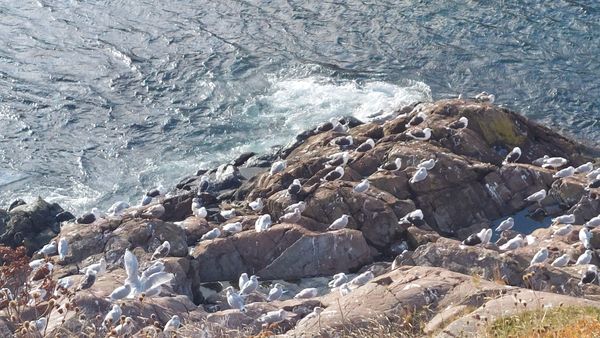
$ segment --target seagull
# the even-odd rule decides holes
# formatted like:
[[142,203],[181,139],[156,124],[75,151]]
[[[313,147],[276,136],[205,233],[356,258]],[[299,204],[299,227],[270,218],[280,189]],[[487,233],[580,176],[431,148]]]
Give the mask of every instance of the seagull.
[[220,229],[218,228],[214,228],[206,233],[201,237],[201,241],[207,240],[211,240],[220,237],[221,233]]
[[251,202],[248,204],[250,208],[254,211],[260,211],[262,210],[264,206],[263,202],[261,198],[257,198],[257,199],[252,202]]
[[400,158],[396,158],[395,160],[384,163],[383,165],[378,168],[378,170],[385,170],[394,172],[400,170],[402,166],[402,159]]
[[142,272],[142,278],[146,278],[153,274],[164,271],[165,267],[164,263],[160,261],[155,261],[153,264]]
[[244,284],[240,291],[240,295],[247,295],[255,291],[258,287],[258,277],[254,275],[252,275],[248,281]]
[[560,170],[553,175],[553,178],[564,178],[572,176],[575,174],[575,168],[572,166],[570,166],[561,170]]
[[229,234],[234,234],[242,231],[243,227],[242,223],[240,222],[234,222],[236,223],[231,223],[223,225],[222,227],[222,231]]
[[279,161],[275,161],[272,165],[269,173],[271,176],[281,172],[286,168],[287,163],[285,160],[281,160]]
[[128,203],[124,201],[118,201],[111,205],[111,206],[108,210],[109,215],[114,216],[118,216],[122,215],[125,210],[130,207],[129,203]]
[[318,294],[318,289],[316,288],[306,288],[302,290],[301,291],[293,297],[296,299],[302,299],[313,298],[317,296]]
[[327,174],[325,176],[322,180],[323,181],[334,181],[340,179],[344,174],[344,170],[342,167],[338,166]]
[[509,240],[498,248],[502,251],[505,251],[514,250],[523,246],[524,242],[524,237],[520,234],[515,237]]
[[449,128],[454,129],[462,129],[467,128],[468,124],[468,119],[465,117],[460,117],[458,120],[453,122],[448,125]]
[[279,283],[276,283],[272,289],[270,290],[267,298],[267,302],[270,302],[275,301],[280,299],[283,293],[283,285]]
[[133,319],[130,317],[126,317],[123,323],[116,326],[114,330],[117,336],[121,337],[122,336],[130,335],[134,328]]
[[220,215],[227,220],[233,218],[235,215],[236,217],[236,210],[234,209],[230,209],[228,210],[224,210],[220,211]]
[[410,127],[419,125],[427,119],[427,115],[423,112],[419,112],[418,114],[411,118],[411,119],[405,126],[405,128],[410,128]]
[[484,91],[475,96],[474,98],[479,102],[487,102],[491,104],[494,103],[495,99],[495,95],[494,94],[490,94]]
[[521,150],[519,147],[515,147],[506,157],[502,164],[505,165],[506,165],[509,163],[516,163],[520,158],[522,154]]
[[427,169],[423,167],[420,167],[414,174],[409,181],[412,184],[420,182],[424,180],[425,180],[428,175]]
[[586,265],[590,263],[592,258],[593,251],[588,249],[584,252],[584,253],[579,256],[575,264],[576,265]]
[[596,282],[598,278],[598,274],[597,267],[594,265],[590,265],[582,275],[581,279],[579,283],[580,286],[591,283]]
[[567,265],[570,260],[570,256],[567,254],[563,254],[554,260],[551,264],[552,266],[557,267],[563,267]]
[[573,226],[571,224],[567,224],[557,229],[553,232],[553,236],[564,236],[568,234],[572,231]]
[[328,286],[332,288],[339,287],[343,284],[347,283],[349,279],[345,273],[339,273],[335,275],[334,275],[332,280],[328,283]]
[[113,302],[122,299],[128,296],[131,292],[131,287],[129,284],[125,284],[125,285],[118,287],[111,293],[109,297],[112,303]]
[[68,253],[69,249],[68,241],[63,237],[64,238],[60,238],[58,245],[58,249],[59,259],[60,261],[64,261]]
[[428,159],[430,160],[425,160],[418,164],[417,167],[418,168],[424,168],[429,171],[433,169],[435,166],[437,161],[434,159]]
[[542,263],[547,260],[549,253],[547,248],[542,248],[536,253],[530,263],[530,267],[531,266],[535,264]]
[[44,258],[40,258],[40,259],[33,260],[28,263],[29,267],[33,270],[37,269],[38,267],[42,266],[43,263],[45,263],[45,259]]
[[370,138],[365,141],[365,142],[358,146],[355,150],[357,152],[366,152],[370,150],[374,147],[375,143],[373,139]]
[[170,320],[166,323],[164,327],[163,332],[174,332],[180,327],[181,323],[180,319],[178,315],[173,315]]
[[97,277],[105,272],[107,267],[106,261],[103,256],[98,263],[95,263],[88,266],[81,271],[84,274],[88,273],[86,272],[92,270],[96,273]]
[[500,223],[498,227],[494,230],[496,230],[496,232],[500,232],[511,229],[514,225],[514,218],[510,217]]
[[579,239],[582,243],[585,248],[587,249],[591,249],[591,245],[590,240],[591,242],[592,235],[588,228],[584,227],[582,227],[579,232]]
[[170,242],[168,241],[164,241],[161,245],[156,248],[152,256],[151,255],[151,260],[155,260],[156,259],[165,257],[169,254],[170,250]]
[[206,218],[207,214],[207,212],[206,208],[202,206],[201,200],[198,198],[193,198],[191,208],[193,215],[199,218]]
[[61,278],[57,281],[56,288],[54,294],[54,296],[57,296],[61,293],[57,292],[61,289],[64,290],[68,290],[73,284],[74,283],[72,278],[68,276],[69,277],[65,277]]
[[370,271],[366,271],[352,279],[348,284],[353,285],[351,286],[359,287],[365,284],[374,278],[374,274]]
[[279,218],[279,222],[282,223],[296,223],[301,220],[301,213],[299,209],[294,209],[294,211],[283,215]]
[[197,192],[200,193],[207,191],[210,185],[209,176],[205,175],[202,175],[197,189],[198,189]]
[[568,163],[568,160],[564,158],[560,157],[551,157],[544,159],[542,166],[544,168],[551,168],[556,169]]
[[352,292],[352,290],[349,286],[348,283],[343,283],[339,288],[339,292],[341,296],[345,296],[350,293]]
[[96,280],[96,272],[93,270],[88,270],[80,283],[78,287],[78,290],[82,290],[90,288],[95,282]]
[[258,321],[267,324],[271,324],[283,321],[287,318],[287,313],[282,309],[278,309],[280,310],[270,311],[263,315],[258,318]]
[[51,242],[43,246],[38,252],[40,254],[45,255],[43,256],[48,256],[56,254],[57,252],[58,247],[57,246],[57,242],[54,240],[51,241]]
[[430,139],[431,135],[432,129],[428,128],[426,128],[422,130],[416,130],[407,132],[407,135],[416,140],[426,141]]
[[573,214],[568,214],[566,215],[559,216],[557,217],[552,219],[553,224],[554,223],[563,224],[573,224],[575,221],[575,215]]
[[247,273],[242,273],[239,278],[238,283],[238,288],[241,290],[245,284],[245,283],[249,281],[249,277],[248,277]]
[[288,187],[287,191],[289,195],[297,195],[300,191],[302,186],[299,179],[294,179],[293,181]]
[[243,298],[236,292],[235,291],[233,287],[229,286],[226,290],[226,294],[227,300],[228,303],[231,308],[238,309],[242,312],[246,312],[245,303]]
[[596,178],[600,176],[600,168],[598,168],[586,174],[586,178],[590,180],[594,180]]
[[423,221],[424,215],[421,209],[417,209],[409,213],[402,218],[399,223],[403,221],[406,221],[414,225],[420,225]]
[[324,309],[321,307],[317,306],[315,307],[314,307],[312,312],[307,315],[307,316],[302,319],[304,320],[309,320],[312,318],[318,317],[322,313]]
[[532,194],[526,198],[526,201],[531,202],[535,202],[541,205],[541,202],[546,198],[547,194],[546,190],[544,189],[541,190]]
[[592,171],[594,167],[593,166],[592,162],[588,162],[586,163],[581,165],[576,168],[575,169],[575,174],[586,174]]
[[332,223],[328,228],[328,230],[339,230],[344,228],[347,226],[349,218],[349,216],[345,214],[342,215],[342,216],[332,222]]
[[304,212],[304,211],[306,208],[306,204],[304,201],[300,201],[300,202],[293,204],[290,205],[284,209],[285,214],[286,213],[291,212],[295,209],[299,209],[301,211],[299,212]]
[[263,214],[265,215],[261,215],[256,221],[255,224],[255,228],[256,232],[262,232],[268,230],[268,229],[272,223],[270,214]]
[[596,227],[600,225],[600,215],[594,217],[584,224],[585,227],[592,228]]
[[370,184],[368,179],[365,179],[363,180],[355,186],[354,186],[353,190],[358,193],[362,193],[366,192],[369,188]]
[[346,151],[342,152],[341,152],[333,154],[328,157],[330,161],[327,161],[325,166],[328,167],[342,166],[346,165],[349,160],[349,153]]
[[493,234],[493,233],[492,229],[482,229],[477,235],[481,240],[481,244],[485,245],[489,243]]
[[343,136],[333,139],[331,143],[336,145],[340,147],[340,149],[343,149],[352,145],[353,143],[353,139],[351,135],[347,135],[349,136]]
[[104,318],[103,323],[104,328],[108,328],[112,326],[119,320],[122,313],[122,311],[121,307],[117,304],[116,304],[112,306],[112,308],[107,314]]

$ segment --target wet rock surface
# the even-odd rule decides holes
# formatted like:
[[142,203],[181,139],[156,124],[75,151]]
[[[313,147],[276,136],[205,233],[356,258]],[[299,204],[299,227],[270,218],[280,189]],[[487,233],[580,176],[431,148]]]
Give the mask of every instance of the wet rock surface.
[[[531,164],[546,156],[561,157],[574,167],[594,160],[589,149],[519,115],[490,104],[459,100],[447,100],[417,105],[387,122],[364,124],[354,121],[304,133],[294,144],[267,155],[245,154],[228,164],[187,177],[165,195],[158,191],[148,204],[100,217],[68,217],[60,207],[41,200],[0,212],[1,243],[12,246],[24,244],[32,254],[51,240],[65,239],[70,249],[62,260],[55,253],[36,253],[32,259],[48,258],[54,263],[52,273],[33,282],[35,288],[67,276],[75,281],[70,291],[51,300],[60,306],[73,303],[86,318],[104,317],[111,305],[107,297],[128,279],[123,255],[129,251],[138,259],[139,273],[160,261],[170,278],[157,289],[118,301],[125,315],[133,320],[130,334],[144,330],[160,331],[173,314],[180,315],[183,325],[178,332],[184,337],[204,332],[209,336],[242,336],[270,332],[292,337],[325,337],[387,318],[405,318],[410,311],[426,310],[424,332],[444,337],[466,332],[475,336],[481,328],[469,316],[492,317],[526,310],[509,304],[515,298],[539,297],[538,306],[581,301],[598,307],[599,282],[580,284],[583,265],[573,265],[586,250],[578,236],[583,224],[600,214],[599,189],[586,189],[589,179],[584,172],[565,178],[554,178],[557,169]],[[573,213],[574,225],[560,234],[555,233],[564,223],[522,234],[519,225],[481,244],[465,245],[463,239],[482,239],[473,235],[520,211],[530,216],[526,222],[548,225],[550,217]],[[259,276],[255,291],[247,292],[242,309],[227,303],[226,288],[232,285],[239,293],[238,279],[242,273]],[[75,291],[88,265],[106,261],[106,272],[99,273],[91,287]],[[86,327],[76,315],[68,310],[64,325],[58,316],[49,320],[47,331],[57,333],[61,324],[76,330]],[[587,246],[592,254],[591,264],[597,264],[600,234],[592,228]],[[267,302],[267,294],[278,282],[286,291],[279,300]],[[408,134],[430,127],[431,139],[418,141]],[[517,146],[522,150],[518,161],[503,164],[506,155]],[[348,274],[344,284],[327,286],[338,272]],[[468,117],[468,128],[456,129],[448,127],[461,117]],[[281,216],[294,212],[294,204],[301,214],[292,221],[278,222]],[[543,189],[548,194],[537,202],[528,202],[525,198]],[[533,257],[544,248],[549,254],[543,262],[531,264]],[[570,255],[566,267],[549,264],[563,254]],[[317,293],[314,297],[295,299],[295,295],[308,288]],[[338,180],[326,180],[339,164],[344,169]],[[373,148],[358,153],[355,148],[372,138]],[[427,117],[417,126],[406,125],[420,113]],[[401,167],[382,169],[382,164],[400,159]],[[336,145],[338,138],[352,136],[352,145]],[[338,230],[328,228],[346,215],[348,220]],[[367,190],[354,189],[365,178],[369,183]],[[425,179],[414,178],[424,165],[427,169]],[[520,246],[506,250],[507,242],[520,240]],[[171,247],[164,256],[159,250],[167,240]],[[270,166],[280,159],[286,163],[276,170]],[[36,300],[41,304],[50,301],[50,293]],[[503,305],[508,312],[498,313],[494,307]],[[270,323],[265,314],[277,319]]]

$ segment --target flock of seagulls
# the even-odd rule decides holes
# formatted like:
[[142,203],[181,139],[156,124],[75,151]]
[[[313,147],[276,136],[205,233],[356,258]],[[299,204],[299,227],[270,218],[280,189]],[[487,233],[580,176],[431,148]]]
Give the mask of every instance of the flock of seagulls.
[[[169,241],[164,241],[154,252],[151,258],[152,264],[141,272],[137,258],[129,249],[124,252],[123,262],[127,277],[122,286],[117,287],[108,297],[113,306],[104,319],[105,327],[113,327],[120,334],[130,333],[134,325],[132,317],[123,317],[119,301],[141,295],[148,297],[159,295],[163,286],[173,279],[174,275],[165,271],[165,266],[161,259],[168,256],[171,248]],[[329,156],[324,164],[326,168],[334,168],[321,178],[322,183],[340,180],[345,174],[344,167],[352,160],[353,152],[358,154],[368,152],[376,146],[376,142],[370,138],[356,146],[352,136],[348,135],[334,138],[330,143],[341,150]],[[565,158],[544,156],[533,163],[542,167],[557,170],[552,176],[558,180],[577,175],[586,175],[588,182],[587,190],[600,187],[600,168],[595,169],[591,162],[576,167],[570,166],[562,169],[568,162]],[[246,312],[246,300],[249,295],[259,291],[259,276],[243,274],[239,277],[238,290],[232,286],[224,290],[227,302],[231,308]],[[374,278],[373,271],[367,271],[351,279],[344,273],[335,274],[328,285],[332,289],[337,289],[341,295],[346,295]],[[407,122],[405,135],[416,141],[429,141],[433,134],[432,128],[418,128],[429,117],[425,113],[419,112]],[[586,223],[579,233],[579,238],[586,251],[576,259],[575,265],[589,265],[594,255],[590,245],[591,236],[589,229],[600,225],[600,214]],[[76,289],[83,290],[91,288],[99,276],[106,272],[106,261],[102,258],[97,262],[79,271],[84,275]],[[248,203],[248,208],[259,215],[254,224],[254,231],[259,232],[268,231],[273,223],[270,213],[260,214],[265,206],[262,197]],[[67,260],[70,245],[65,238],[59,238],[42,247],[38,253],[45,257],[58,255],[60,262]],[[243,231],[243,222],[237,221],[213,228],[201,237],[200,241],[211,241],[223,236],[232,235]],[[192,200],[191,211],[195,217],[206,218],[209,214],[199,194],[208,190],[211,181],[207,175],[202,175],[198,187],[198,196]],[[296,223],[300,221],[307,202],[299,201],[286,207],[277,221],[284,223]],[[412,185],[426,180],[429,172],[435,168],[437,159],[422,160],[408,181]],[[554,236],[564,236],[572,232],[575,216],[571,214],[555,217],[552,222],[563,225],[554,231]],[[461,244],[469,246],[490,244],[493,229],[483,229],[464,240]],[[512,251],[529,244],[536,239],[519,234],[498,247],[502,251]],[[122,216],[130,206],[125,202],[117,202],[110,207],[107,215],[96,209],[91,210],[95,218]],[[263,314],[258,320],[266,324],[278,322],[287,319],[288,313],[282,309]],[[274,283],[264,298],[269,302],[277,301],[287,292],[282,284]],[[417,225],[423,224],[424,213],[419,208],[404,216],[399,223],[407,222]],[[378,170],[394,173],[402,169],[402,159],[397,157],[381,165]],[[327,227],[327,231],[337,231],[348,227],[350,217],[344,213]],[[348,132],[348,127],[335,118],[316,130],[332,130],[342,133]],[[145,209],[141,215],[147,217],[159,217],[165,212],[163,204],[155,204]],[[548,248],[544,247],[537,252],[531,260],[530,265],[546,263],[550,256]],[[287,160],[274,161],[269,170],[269,176],[279,175],[287,168]],[[597,267],[593,265],[586,269],[581,281],[582,285],[597,280]],[[466,129],[469,124],[468,118],[463,116],[447,125],[446,130]],[[162,194],[157,188],[143,195],[140,206],[147,206]],[[521,149],[516,147],[504,158],[503,165],[518,162],[522,155]],[[548,193],[543,189],[528,196],[525,201],[541,205]],[[173,332],[181,326],[181,319],[175,314],[165,325],[163,332]],[[319,291],[316,287],[300,290],[294,297],[300,299],[317,297]],[[291,196],[298,196],[302,189],[302,182],[296,178],[285,190]],[[512,229],[516,221],[510,217],[500,223],[494,230],[499,233]],[[369,178],[364,178],[352,188],[358,194],[366,193],[370,187]],[[566,253],[553,260],[551,265],[557,267],[567,266],[572,258]],[[44,259],[31,261],[32,268],[44,267],[52,271],[53,264]],[[235,208],[219,211],[220,216],[227,221],[238,215]],[[64,288],[72,287],[70,276],[59,280],[59,285]],[[316,306],[311,315],[319,315],[324,309]],[[487,95],[481,99],[493,102],[493,95]]]

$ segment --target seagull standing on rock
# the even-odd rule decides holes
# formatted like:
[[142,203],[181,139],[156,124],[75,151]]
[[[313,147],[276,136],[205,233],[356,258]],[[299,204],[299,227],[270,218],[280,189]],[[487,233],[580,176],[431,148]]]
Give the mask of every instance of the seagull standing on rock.
[[300,191],[302,186],[300,180],[298,179],[294,179],[292,183],[289,185],[287,190],[288,194],[293,196],[297,195]]
[[502,251],[507,251],[514,250],[523,246],[524,244],[524,240],[523,236],[520,234],[515,237],[509,240],[498,248]]
[[520,158],[522,154],[521,150],[519,147],[515,147],[506,157],[502,164],[505,165],[509,164],[510,163],[516,163]]
[[152,256],[151,255],[151,260],[153,260],[165,257],[169,254],[170,250],[170,242],[168,241],[164,241],[161,245],[156,248]]
[[271,216],[268,214],[263,214],[265,215],[261,215],[256,221],[255,224],[255,228],[256,232],[260,232],[267,231],[269,227],[270,227],[272,223]]
[[591,242],[592,235],[588,228],[584,227],[582,227],[579,232],[579,239],[583,245],[586,249],[591,249]]
[[365,141],[365,142],[358,146],[355,150],[357,152],[366,152],[370,150],[374,147],[375,143],[373,139],[370,138]]
[[461,117],[458,120],[451,123],[447,126],[451,129],[462,129],[467,128],[468,124],[468,120],[465,116]]
[[353,286],[355,287],[359,287],[365,284],[374,278],[374,275],[372,271],[367,271],[352,279],[348,284]]
[[434,159],[428,159],[430,160],[425,160],[421,162],[417,165],[417,168],[424,168],[429,171],[433,169],[435,166],[437,161]]
[[551,264],[552,266],[557,267],[563,267],[567,265],[570,260],[570,256],[567,254],[563,254],[554,260]]
[[294,211],[290,213],[287,213],[280,217],[279,220],[282,223],[296,223],[300,221],[301,219],[301,213],[299,209],[294,209]]
[[280,322],[286,319],[287,317],[287,313],[285,310],[281,309],[280,310],[270,311],[263,315],[258,318],[258,321],[263,323],[266,324],[271,324]]
[[267,302],[270,302],[275,301],[280,299],[283,293],[283,285],[279,283],[276,283],[272,289],[270,290],[267,298]]
[[259,284],[258,281],[258,277],[254,275],[252,275],[249,279],[243,286],[240,291],[240,295],[248,295],[253,292],[257,289]]
[[272,176],[283,171],[286,167],[287,163],[285,160],[281,160],[279,161],[275,161],[271,166],[269,174]]
[[416,130],[407,132],[407,135],[416,140],[425,141],[429,140],[431,138],[432,134],[432,129],[428,128],[426,128],[422,130]]
[[405,126],[405,128],[408,128],[419,125],[427,119],[427,115],[423,112],[420,112],[411,118],[411,119]]
[[342,216],[332,222],[332,223],[328,228],[328,230],[339,230],[344,228],[347,226],[349,218],[349,216],[345,214],[342,215]]
[[216,239],[216,238],[220,237],[221,233],[220,229],[218,228],[214,228],[206,233],[201,237],[201,241],[208,240]]
[[239,278],[238,283],[238,288],[241,290],[245,284],[245,283],[249,281],[249,278],[247,273],[242,273]]
[[294,211],[294,209],[299,209],[302,214],[306,208],[306,203],[303,201],[299,201],[301,202],[295,203],[290,205],[284,209],[284,212],[287,213]]
[[535,202],[541,206],[541,202],[546,198],[547,194],[546,190],[544,189],[541,190],[532,194],[526,198],[526,201],[531,202]]
[[369,188],[370,184],[368,179],[365,179],[363,180],[355,186],[354,186],[353,190],[358,193],[362,193],[366,192]]
[[345,273],[339,273],[335,275],[334,275],[332,280],[328,283],[328,286],[332,288],[339,287],[343,284],[347,283],[349,279]]
[[567,224],[557,229],[553,232],[553,236],[563,236],[567,235],[572,231],[573,227],[571,224]]
[[344,174],[344,170],[342,167],[338,166],[333,170],[326,174],[322,181],[334,181],[340,179]]
[[207,214],[207,212],[206,208],[202,206],[201,200],[198,198],[193,198],[192,200],[191,209],[194,216],[200,218],[206,218]]
[[576,168],[575,169],[575,174],[586,174],[590,172],[594,169],[592,162],[588,162],[586,163],[581,165]]
[[262,210],[264,206],[263,202],[261,198],[257,198],[257,199],[252,202],[251,202],[248,204],[252,211],[257,211],[257,212]]
[[125,285],[118,287],[111,293],[109,297],[112,303],[113,302],[122,299],[128,296],[131,292],[131,287],[129,284],[125,284]]
[[383,165],[378,168],[378,170],[383,170],[395,172],[401,169],[402,165],[402,159],[400,158],[396,158],[395,160],[384,163]]
[[173,315],[170,320],[166,323],[164,327],[163,332],[175,332],[180,327],[181,323],[180,319],[178,315]]
[[296,299],[302,299],[313,298],[317,296],[318,294],[318,289],[316,288],[306,288],[302,290],[301,291],[293,297]]
[[427,169],[423,167],[420,167],[411,178],[408,182],[412,184],[417,183],[422,181],[425,180],[428,175]]
[[555,169],[559,168],[568,163],[568,160],[564,158],[560,157],[552,157],[544,160],[543,163],[542,167],[545,168],[551,168]]
[[54,240],[51,241],[51,242],[43,246],[38,252],[38,253],[43,255],[46,256],[50,256],[56,254],[57,252],[58,247],[57,246],[57,242]]
[[572,176],[575,174],[575,168],[572,166],[570,166],[561,170],[560,170],[553,175],[553,178],[564,178]]
[[566,215],[559,216],[557,217],[552,219],[553,224],[554,223],[561,224],[573,224],[575,221],[575,215],[573,214],[568,214]]
[[500,223],[498,227],[494,230],[496,230],[496,232],[500,232],[511,229],[514,225],[514,218],[510,217]]
[[576,265],[586,265],[590,263],[593,255],[593,251],[588,249],[587,249],[583,254],[579,256],[575,264]]
[[224,232],[229,234],[233,234],[241,232],[243,228],[243,226],[241,222],[235,222],[233,223],[229,223],[222,226],[223,233]]
[[349,153],[347,151],[341,152],[333,154],[327,157],[331,160],[326,162],[325,167],[331,167],[342,166],[346,165],[349,160]]
[[236,292],[235,292],[234,288],[230,286],[226,289],[226,293],[227,301],[229,305],[231,308],[238,309],[242,312],[246,312],[245,303],[243,298]]
[[222,210],[220,213],[221,216],[226,220],[233,218],[235,215],[236,217],[236,210],[234,209],[231,209],[227,210]]
[[68,253],[69,249],[68,241],[63,237],[64,238],[60,238],[58,245],[58,249],[59,259],[60,261],[64,261]]
[[108,329],[110,327],[114,325],[119,319],[122,313],[122,311],[121,307],[117,304],[114,304],[111,309],[104,318],[103,322],[103,326]]
[[600,215],[594,217],[584,224],[584,227],[593,228],[594,228],[600,225]]
[[530,267],[531,266],[535,264],[542,263],[548,258],[549,253],[547,248],[542,248],[536,253],[530,263]]

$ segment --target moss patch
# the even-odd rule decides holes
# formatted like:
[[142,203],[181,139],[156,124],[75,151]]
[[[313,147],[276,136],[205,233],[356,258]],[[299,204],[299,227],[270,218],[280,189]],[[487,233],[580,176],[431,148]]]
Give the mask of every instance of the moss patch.
[[501,318],[493,322],[487,329],[488,336],[493,337],[559,337],[564,338],[575,337],[579,338],[590,337],[600,337],[600,308],[590,307],[580,307],[570,306],[568,307],[559,307],[533,311],[529,311],[506,317]]
[[488,144],[507,144],[515,146],[520,145],[527,139],[526,135],[522,135],[518,130],[513,119],[507,114],[487,111],[483,111],[473,117],[477,122],[482,132],[482,135]]

